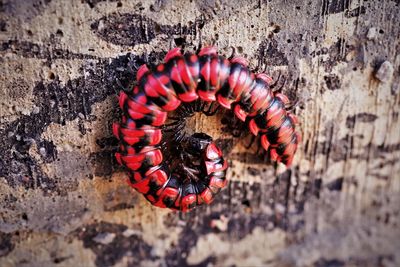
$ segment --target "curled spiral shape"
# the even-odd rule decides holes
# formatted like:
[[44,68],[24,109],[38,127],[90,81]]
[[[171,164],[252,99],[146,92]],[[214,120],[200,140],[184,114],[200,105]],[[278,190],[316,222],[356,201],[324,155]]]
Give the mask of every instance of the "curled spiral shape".
[[[272,79],[264,73],[256,74],[250,71],[244,58],[236,57],[230,60],[218,55],[215,47],[205,47],[197,54],[182,54],[179,48],[173,49],[167,53],[163,63],[150,70],[145,64],[139,68],[137,74],[137,84],[130,92],[120,92],[119,104],[123,112],[121,122],[113,124],[113,133],[120,141],[120,148],[116,155],[117,161],[129,170],[129,182],[131,186],[144,195],[146,199],[156,206],[176,210],[187,211],[199,205],[211,203],[215,196],[227,184],[226,173],[228,165],[221,152],[210,136],[203,133],[196,133],[188,137],[181,134],[182,120],[196,112],[203,112],[210,116],[218,110],[211,111],[214,103],[226,109],[232,109],[236,117],[245,123],[254,136],[259,136],[262,147],[268,152],[271,159],[283,163],[288,166],[292,163],[301,135],[294,129],[298,118],[284,108],[289,104],[289,99],[281,93],[272,91],[270,84]],[[175,122],[165,126],[169,112],[175,111],[179,107],[183,108]],[[165,132],[175,128],[173,145],[164,140]],[[165,155],[165,151],[174,151],[178,158],[170,159]]]

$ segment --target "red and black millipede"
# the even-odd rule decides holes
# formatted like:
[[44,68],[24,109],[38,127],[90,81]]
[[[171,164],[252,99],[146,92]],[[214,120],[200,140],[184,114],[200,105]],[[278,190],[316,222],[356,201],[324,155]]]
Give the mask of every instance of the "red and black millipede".
[[145,196],[155,206],[177,210],[186,211],[204,203],[211,203],[216,194],[227,184],[226,176],[227,162],[223,157],[221,151],[207,134],[199,133],[174,141],[185,142],[182,146],[183,156],[188,162],[198,162],[194,165],[178,168],[165,159],[162,150],[163,131],[168,113],[177,110],[179,106],[197,102],[208,103],[216,102],[219,106],[233,110],[235,116],[245,123],[254,136],[259,136],[262,147],[268,152],[271,159],[283,163],[288,166],[291,164],[300,139],[299,133],[294,129],[298,119],[285,108],[290,102],[283,93],[273,92],[270,86],[272,79],[264,73],[255,74],[250,71],[244,58],[236,57],[230,60],[218,55],[215,47],[205,47],[197,54],[182,54],[179,48],[173,49],[167,53],[163,63],[150,70],[145,64],[139,68],[137,74],[137,85],[129,92],[120,92],[119,104],[123,112],[121,122],[113,124],[113,133],[120,141],[119,152],[115,154],[117,161],[129,170],[130,185]]

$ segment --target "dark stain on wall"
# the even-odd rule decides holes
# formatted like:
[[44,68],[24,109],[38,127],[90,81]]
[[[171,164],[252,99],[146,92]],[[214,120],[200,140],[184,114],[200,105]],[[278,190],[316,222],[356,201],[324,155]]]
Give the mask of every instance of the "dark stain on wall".
[[107,177],[111,177],[112,174],[117,167],[117,163],[115,159],[114,154],[117,150],[117,147],[113,148],[115,149],[109,150],[104,150],[97,152],[91,154],[89,158],[91,162],[91,164],[94,168],[94,175],[99,176]]
[[53,0],[31,0],[29,1],[0,1],[0,12],[3,12],[7,14],[10,14],[15,17],[24,21],[28,21],[39,15],[43,13],[47,6]]
[[0,257],[3,257],[10,253],[14,248],[15,246],[11,241],[13,234],[9,233],[4,233],[0,231]]
[[345,266],[345,262],[341,261],[343,260],[333,259],[329,259],[321,258],[314,262],[314,267],[340,267]]
[[[193,266],[188,264],[186,258],[191,250],[196,244],[198,240],[201,235],[198,231],[199,227],[203,227],[197,224],[193,225],[189,220],[186,225],[183,229],[181,233],[177,244],[170,249],[164,259],[167,266]],[[206,266],[210,263],[215,263],[213,258],[207,258],[202,263],[206,265],[197,265],[200,266]]]
[[[273,180],[272,182],[264,183],[255,183],[251,184],[233,181],[229,182],[229,186],[220,193],[216,198],[210,211],[207,211],[207,207],[202,206],[197,208],[188,214],[180,212],[178,217],[175,213],[169,213],[164,221],[166,227],[175,227],[178,225],[183,225],[182,231],[179,237],[178,244],[173,244],[165,258],[167,266],[192,266],[187,263],[186,257],[197,244],[199,238],[211,233],[216,234],[225,242],[234,242],[239,241],[251,234],[256,227],[260,227],[266,231],[272,230],[276,227],[283,229],[290,232],[296,232],[304,226],[304,221],[293,219],[293,215],[298,214],[303,212],[305,202],[311,197],[316,196],[321,188],[321,179],[315,179],[315,182],[309,181],[308,182],[292,181],[293,178],[291,170],[287,171],[275,177],[262,177],[263,181]],[[215,220],[226,220],[227,228],[220,228],[212,225]],[[208,263],[214,261],[212,252],[208,258],[204,260]],[[295,208],[289,211],[289,205],[293,204]],[[265,207],[270,207],[270,212],[265,211]]]
[[[128,235],[123,234],[127,227],[127,226],[119,224],[115,224],[104,222],[100,222],[98,223],[90,224],[76,231],[76,236],[82,241],[85,248],[91,249],[96,256],[95,264],[99,267],[107,266],[111,266],[115,264],[124,257],[127,253],[131,252],[132,254],[131,260],[132,266],[137,266],[141,261],[148,260],[154,260],[154,258],[151,254],[151,246],[144,241],[141,236],[136,234]],[[96,241],[96,237],[100,234],[108,234],[115,235],[111,242],[106,242],[106,239],[103,243]]]
[[[0,147],[0,176],[5,177],[10,186],[23,186],[27,188],[40,188],[53,191],[57,189],[57,183],[46,175],[39,167],[39,163],[30,153],[30,149],[34,143],[38,148],[39,154],[46,163],[54,161],[57,156],[57,149],[51,141],[42,140],[41,135],[50,123],[65,125],[66,122],[77,118],[87,121],[96,120],[91,114],[92,106],[96,103],[104,101],[108,96],[115,94],[121,89],[116,82],[118,78],[124,87],[132,84],[135,74],[129,73],[128,64],[141,64],[148,60],[152,62],[159,60],[164,54],[152,53],[145,56],[140,56],[128,54],[112,59],[102,59],[80,54],[75,54],[62,50],[58,58],[76,58],[83,59],[84,63],[81,71],[86,74],[63,84],[56,76],[49,84],[41,81],[36,84],[33,90],[34,98],[34,105],[38,107],[38,111],[27,115],[22,115],[15,121],[8,123],[3,123],[0,132],[0,140],[4,145]],[[31,43],[23,43],[11,41],[3,43],[2,49],[10,51],[25,57],[36,57],[51,60],[57,58],[52,56],[52,52],[44,47]],[[92,159],[101,161],[95,164],[99,174],[110,173],[110,169],[100,168],[101,162],[113,162],[106,153],[101,155],[94,155]],[[117,103],[111,117],[116,117]]]
[[[366,59],[365,56],[365,50],[364,46],[359,43],[355,44],[348,44],[346,39],[340,37],[337,42],[334,43],[328,48],[325,47],[318,50],[312,51],[310,54],[311,57],[314,57],[322,55],[328,55],[327,59],[321,60],[321,64],[324,68],[327,73],[332,73],[333,68],[340,62],[346,61],[346,56],[349,52],[354,51],[355,53],[355,58],[347,63],[354,68],[353,69],[357,70],[357,66],[362,69],[364,67]],[[317,41],[317,39],[314,40]]]
[[359,17],[361,15],[366,14],[366,7],[364,6],[360,6],[351,10],[346,10],[345,15],[345,17],[350,18],[355,17]]
[[332,74],[324,76],[324,78],[326,85],[329,90],[335,90],[340,89],[341,85],[341,81],[339,77],[338,76],[334,74]]
[[117,0],[83,0],[81,1],[85,3],[91,8],[97,7],[96,6],[96,5],[102,2],[117,2]]
[[215,142],[220,149],[222,150],[223,154],[224,155],[228,155],[232,150],[234,146],[234,139],[228,138],[224,139],[220,138],[221,139],[216,139]]
[[2,32],[6,32],[7,30],[7,26],[8,26],[5,20],[1,19],[0,20],[0,31]]
[[161,25],[149,18],[138,14],[131,14],[127,13],[123,14],[117,13],[112,13],[92,23],[91,28],[100,38],[110,43],[118,45],[133,46],[139,44],[146,44],[150,42],[160,34],[165,34],[169,36],[178,35],[182,36],[191,35],[196,35],[197,31],[202,29],[206,22],[203,18],[199,18],[187,25],[181,25],[180,23],[176,25]]
[[288,60],[284,52],[281,51],[278,46],[278,42],[274,39],[265,39],[265,40],[261,42],[257,51],[257,55],[256,56],[259,62],[259,66],[260,66],[265,63],[263,62],[268,62],[268,65],[273,66],[281,66],[288,65]]
[[355,115],[348,116],[346,119],[346,127],[351,129],[355,127],[356,122],[371,123],[375,121],[378,117],[375,114],[363,112],[364,113],[359,113]]
[[328,0],[324,0],[322,1],[321,10],[321,15],[324,16],[331,14],[334,14],[342,12],[349,9],[350,7],[351,0],[331,0],[333,1]]
[[8,40],[1,43],[0,52],[7,52],[19,55],[25,58],[32,58],[45,59],[50,62],[57,59],[100,59],[100,58],[88,54],[84,54],[74,53],[68,50],[58,48],[54,48],[49,45],[51,44],[44,44],[42,45],[35,43],[27,41],[12,40]]
[[331,191],[341,191],[343,186],[343,182],[344,178],[343,177],[339,177],[341,178],[338,178],[331,182],[327,184],[326,185],[327,188]]

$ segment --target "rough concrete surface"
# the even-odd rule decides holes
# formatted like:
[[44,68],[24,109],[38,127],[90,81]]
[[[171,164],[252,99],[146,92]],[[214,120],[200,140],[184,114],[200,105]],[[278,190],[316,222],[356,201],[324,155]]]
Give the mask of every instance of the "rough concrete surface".
[[[400,25],[400,1],[347,0],[289,1],[261,0],[249,1],[207,0],[174,1],[170,0],[132,1],[76,0],[0,0],[0,7],[0,143],[0,266],[400,266]],[[230,127],[231,113],[219,114],[213,117],[197,116],[189,123],[193,129],[211,134],[221,145],[230,163],[229,184],[212,205],[184,214],[155,208],[125,184],[126,175],[113,158],[118,143],[111,135],[111,123],[119,117],[116,96],[120,88],[117,79],[125,86],[131,85],[135,77],[129,71],[129,66],[159,63],[169,49],[178,45],[191,52],[209,43],[218,46],[220,53],[229,57],[232,50],[248,59],[252,68],[264,70],[275,78],[281,74],[282,89],[296,105],[293,111],[298,115],[303,140],[291,169],[264,161],[261,155],[256,155],[256,146],[246,150],[247,137],[233,138]]]

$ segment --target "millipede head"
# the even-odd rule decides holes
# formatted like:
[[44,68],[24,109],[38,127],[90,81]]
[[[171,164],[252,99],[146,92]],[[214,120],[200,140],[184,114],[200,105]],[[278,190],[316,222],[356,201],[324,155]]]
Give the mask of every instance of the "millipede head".
[[186,146],[187,152],[194,155],[198,155],[207,148],[207,147],[212,141],[212,137],[204,133],[195,133],[188,138],[188,142]]

